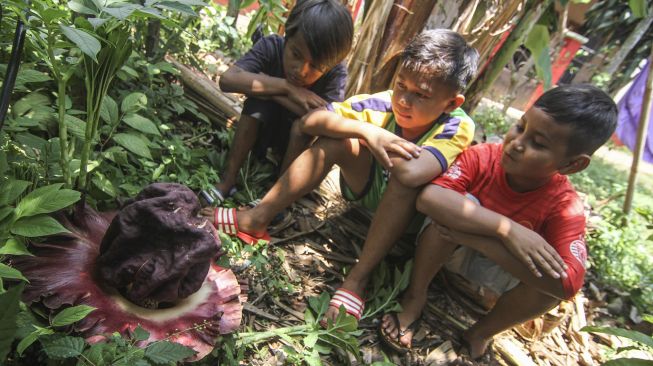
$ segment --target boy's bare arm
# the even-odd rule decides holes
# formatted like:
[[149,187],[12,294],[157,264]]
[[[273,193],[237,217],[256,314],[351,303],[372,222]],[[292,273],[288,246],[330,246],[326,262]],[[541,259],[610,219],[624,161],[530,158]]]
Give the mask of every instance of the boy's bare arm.
[[418,146],[384,129],[365,122],[345,118],[335,113],[325,110],[316,110],[303,117],[300,123],[300,129],[303,133],[314,136],[324,136],[334,138],[357,138],[363,140],[365,145],[379,162],[387,168],[392,168],[393,164],[388,154],[395,154],[407,160],[418,157],[421,150]]
[[391,174],[404,186],[414,188],[422,186],[431,181],[442,173],[442,168],[437,158],[431,153],[423,152],[418,157],[408,160],[396,154],[389,154],[393,166],[390,170]]
[[566,295],[561,281],[550,276],[538,277],[533,274],[527,266],[511,253],[507,249],[500,240],[492,237],[471,234],[451,229],[442,225],[434,223],[441,237],[449,241],[469,247],[481,253],[488,258],[499,265],[505,270],[524,283],[537,289],[542,292],[559,299],[564,299]]
[[323,99],[313,92],[305,88],[293,85],[283,78],[274,77],[261,73],[254,73],[246,71],[235,65],[229,68],[220,78],[220,88],[222,91],[240,93],[250,96],[273,99],[277,102],[297,115],[303,115],[312,109],[322,107],[328,104]]
[[539,267],[554,278],[566,277],[566,265],[554,248],[550,245],[537,233],[502,215],[478,205],[459,193],[436,185],[429,185],[423,190],[418,199],[417,210],[431,217],[435,221],[449,228],[466,233],[496,238],[500,240],[508,250],[525,264],[535,276],[542,277]]

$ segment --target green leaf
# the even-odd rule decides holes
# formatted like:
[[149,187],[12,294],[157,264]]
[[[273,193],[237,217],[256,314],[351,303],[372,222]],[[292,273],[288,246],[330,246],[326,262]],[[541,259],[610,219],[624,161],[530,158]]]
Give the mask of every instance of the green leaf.
[[147,106],[147,96],[140,92],[133,92],[124,98],[121,103],[121,111],[126,114],[136,112],[143,109]]
[[6,356],[10,350],[18,328],[16,320],[20,309],[19,305],[20,301],[20,296],[23,290],[23,284],[11,288],[5,292],[0,294],[0,316],[0,360],[4,361]]
[[84,349],[86,343],[83,338],[78,337],[64,336],[64,337],[53,339],[55,340],[41,341],[43,349],[50,358],[57,359],[61,359],[75,357],[80,355]]
[[25,83],[35,83],[48,81],[53,79],[46,73],[31,69],[26,69],[20,71],[17,76],[16,83],[20,84]]
[[178,2],[168,1],[163,1],[154,5],[155,7],[179,12],[180,13],[192,16],[197,16],[197,13],[189,6]]
[[113,140],[117,143],[133,153],[146,158],[152,159],[149,149],[146,142],[138,136],[122,133],[120,133],[113,136]]
[[10,238],[5,244],[4,246],[0,248],[0,255],[25,255],[34,256],[28,250],[22,241],[15,238]]
[[29,334],[21,340],[17,346],[17,350],[18,354],[22,356],[23,351],[26,349],[37,340],[40,336],[45,335],[53,334],[55,332],[48,328],[38,328],[38,329]]
[[145,350],[145,357],[157,364],[162,364],[179,362],[185,359],[193,356],[196,352],[193,350],[180,344],[164,341],[160,341],[149,344]]
[[303,340],[304,345],[309,348],[313,348],[316,343],[317,343],[318,339],[318,334],[316,333],[309,333]]
[[148,339],[150,335],[150,333],[148,332],[139,325],[134,329],[133,335],[133,339],[137,341],[144,341]]
[[90,306],[84,305],[78,305],[76,306],[65,309],[60,312],[52,319],[51,324],[54,327],[64,326],[72,324],[84,318],[90,313],[96,309]]
[[86,122],[72,115],[66,114],[64,117],[64,122],[67,128],[72,135],[82,140],[85,139]]
[[4,207],[0,208],[0,222],[14,212],[14,208],[10,206],[6,207]]
[[80,193],[76,191],[68,189],[59,189],[62,184],[56,184],[39,188],[31,192],[20,201],[16,208],[16,212],[19,217],[24,217],[53,212],[67,207],[80,200]]
[[[83,4],[78,1],[72,1],[68,2],[68,7],[75,12],[82,14],[93,15],[98,15],[98,11],[96,9],[95,10],[93,5],[89,4]],[[90,7],[93,6],[93,8]]]
[[307,308],[304,313],[304,320],[307,325],[315,324],[316,323],[316,319],[312,312],[310,308]]
[[135,129],[141,132],[154,135],[161,136],[161,135],[156,125],[150,120],[137,114],[129,114],[123,118],[126,124]]
[[64,35],[78,47],[79,47],[82,52],[90,57],[97,62],[97,55],[101,48],[100,42],[93,36],[87,32],[60,24],[60,27]]
[[122,6],[118,7],[105,7],[103,10],[107,13],[120,20],[124,20],[130,16],[135,10],[142,8],[142,6],[137,4],[131,4],[127,3]]
[[551,87],[551,81],[552,77],[551,72],[551,62],[549,54],[549,47],[550,39],[547,26],[538,24],[533,27],[524,44],[531,52],[535,60],[536,73],[537,73],[539,79],[543,82],[545,91]]
[[46,215],[39,215],[30,217],[22,218],[15,222],[11,228],[11,232],[16,235],[27,237],[35,237],[46,236],[69,231],[53,218]]
[[167,1],[169,2],[173,2],[182,4],[190,6],[207,6],[207,3],[203,1],[199,0],[176,0],[172,1]]
[[628,3],[631,10],[635,18],[641,18],[647,16],[648,11],[647,6],[647,1],[645,0],[629,0]]
[[88,20],[91,25],[93,26],[94,30],[96,29],[106,22],[109,19],[97,18],[89,18]]
[[50,23],[54,20],[62,18],[68,16],[68,12],[65,11],[61,9],[52,8],[48,8],[41,11],[40,14],[45,23]]
[[103,192],[114,198],[118,196],[118,192],[113,184],[110,180],[106,178],[106,176],[99,172],[96,172],[91,180],[94,185]]
[[0,185],[0,205],[7,205],[13,203],[23,192],[31,183],[26,181],[12,179]]
[[620,337],[624,337],[653,348],[653,337],[644,334],[640,332],[613,327],[586,326],[581,329],[581,331],[609,334]]
[[103,99],[100,111],[100,115],[103,121],[112,125],[117,125],[119,122],[119,112],[117,103],[110,96],[106,95]]
[[7,278],[23,280],[24,281],[29,282],[22,274],[20,271],[14,268],[2,263],[0,263],[0,278]]
[[601,365],[603,366],[653,366],[653,360],[649,360],[632,358],[618,358],[620,359],[611,360],[606,362]]

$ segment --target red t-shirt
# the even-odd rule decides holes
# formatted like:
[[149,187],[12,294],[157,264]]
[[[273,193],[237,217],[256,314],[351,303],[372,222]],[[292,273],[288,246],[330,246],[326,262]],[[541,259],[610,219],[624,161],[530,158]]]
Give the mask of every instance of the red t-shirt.
[[570,298],[579,290],[583,283],[587,253],[584,237],[585,233],[585,220],[582,202],[566,176],[557,174],[545,185],[532,191],[520,193],[513,190],[507,183],[505,172],[501,164],[502,144],[479,144],[464,151],[443,175],[434,179],[432,183],[458,192],[462,194],[468,193],[477,198],[482,206],[507,217],[538,233],[558,252],[568,267],[567,276],[562,282],[566,295]]

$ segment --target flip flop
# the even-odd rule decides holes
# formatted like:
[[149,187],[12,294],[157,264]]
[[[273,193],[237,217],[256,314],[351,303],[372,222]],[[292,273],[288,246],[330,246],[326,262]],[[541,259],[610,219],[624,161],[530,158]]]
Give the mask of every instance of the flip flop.
[[230,197],[236,193],[237,191],[235,187],[232,187],[228,193],[229,194],[224,194],[214,186],[211,186],[208,190],[204,190],[200,191],[201,197],[210,205],[214,205],[212,204],[218,205],[222,204],[226,198]]
[[265,241],[268,243],[272,240],[267,231],[258,236],[240,231],[237,222],[237,210],[234,208],[217,207],[214,212],[214,219],[213,224],[218,231],[238,238],[247,244],[252,245],[256,244],[261,240]]
[[[361,318],[364,310],[364,300],[359,296],[353,292],[342,288],[338,288],[335,292],[329,303],[329,308],[334,308],[339,310],[342,305],[349,316],[350,315],[354,317],[358,322]],[[327,327],[327,322],[324,317],[319,323],[325,328]]]
[[[401,325],[399,321],[398,316],[396,312],[391,312],[393,313],[389,313],[395,325],[395,328],[399,330],[396,338],[394,338],[389,334],[385,330],[383,326],[383,322],[380,322],[378,329],[379,336],[382,342],[391,349],[400,354],[404,354],[410,351],[412,347],[403,345],[400,341],[400,338],[404,336],[408,331],[412,331],[414,335],[419,327],[422,319],[421,316],[419,317],[405,328],[404,330],[401,330]],[[411,346],[412,344],[412,338],[411,340]]]

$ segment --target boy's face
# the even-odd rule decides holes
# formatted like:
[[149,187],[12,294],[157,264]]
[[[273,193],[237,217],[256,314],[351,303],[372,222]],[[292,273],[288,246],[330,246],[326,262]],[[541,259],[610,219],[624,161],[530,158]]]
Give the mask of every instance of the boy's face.
[[556,123],[548,114],[536,107],[531,107],[520,120],[513,124],[505,136],[501,161],[502,166],[509,176],[531,179],[546,179],[558,172],[564,173],[575,159],[568,156],[567,151],[568,142],[573,132],[570,125]]
[[417,72],[408,70],[402,67],[399,71],[393,87],[392,103],[392,107],[397,124],[405,129],[413,129],[428,128],[441,114],[451,112],[460,105],[464,101],[464,97],[449,87],[442,86],[431,77],[425,76]]
[[283,59],[283,66],[287,81],[296,86],[305,87],[309,87],[313,84],[323,75],[326,70],[320,68],[315,64],[310,52],[302,35],[297,33],[286,40],[284,48]]

